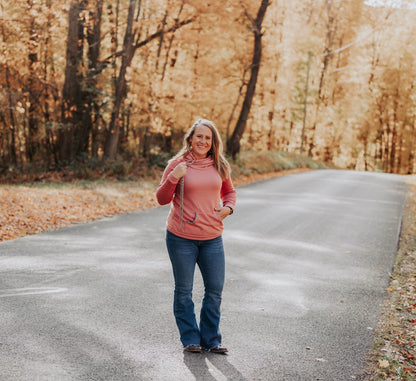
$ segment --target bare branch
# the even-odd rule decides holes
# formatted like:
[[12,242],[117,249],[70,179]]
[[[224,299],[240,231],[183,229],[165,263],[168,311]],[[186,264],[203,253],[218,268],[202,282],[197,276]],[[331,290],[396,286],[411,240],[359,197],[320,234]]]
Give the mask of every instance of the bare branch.
[[255,19],[250,15],[246,6],[242,0],[238,0],[243,8],[244,8],[244,12],[247,17],[250,21],[252,25],[253,31],[256,34],[261,35],[261,27],[263,20],[265,12],[265,10],[271,3],[271,1],[263,2],[258,12],[256,19]]
[[252,24],[253,28],[256,29],[257,27],[256,23],[252,16],[250,15],[246,6],[243,2],[244,1],[240,0],[239,1],[241,5],[244,9],[244,12],[245,14]]
[[[134,46],[134,50],[143,46],[147,44],[153,40],[159,37],[163,33],[168,33],[176,31],[177,29],[194,21],[196,18],[191,18],[178,23],[177,23],[168,29],[164,31],[160,29],[149,37],[142,41],[136,41]],[[112,59],[123,56],[123,54],[126,52],[123,50],[115,53],[105,58],[101,63],[100,67],[98,67],[96,72],[97,74],[101,72],[110,64]]]
[[174,23],[176,24],[166,30],[160,29],[156,32],[154,33],[144,40],[140,42],[136,41],[135,48],[136,49],[141,47],[147,44],[153,40],[159,37],[164,33],[168,33],[176,31],[177,29],[194,21],[196,19],[194,18],[190,18],[192,19],[185,20],[179,23]]

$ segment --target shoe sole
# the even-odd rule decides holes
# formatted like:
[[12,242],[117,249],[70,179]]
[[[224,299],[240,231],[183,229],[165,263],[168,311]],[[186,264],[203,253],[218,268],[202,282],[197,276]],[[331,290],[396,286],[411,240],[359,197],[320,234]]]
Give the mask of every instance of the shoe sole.
[[212,353],[217,354],[224,354],[228,353],[228,350],[211,350],[208,352]]
[[202,348],[199,348],[195,347],[193,348],[186,348],[185,347],[184,352],[195,353],[200,353],[202,352]]

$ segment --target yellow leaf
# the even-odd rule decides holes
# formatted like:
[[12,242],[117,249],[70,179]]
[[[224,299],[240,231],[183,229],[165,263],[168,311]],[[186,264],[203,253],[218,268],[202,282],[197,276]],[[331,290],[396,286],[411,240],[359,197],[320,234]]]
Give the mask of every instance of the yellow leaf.
[[387,360],[379,360],[379,367],[383,369],[388,368],[390,364],[389,363]]

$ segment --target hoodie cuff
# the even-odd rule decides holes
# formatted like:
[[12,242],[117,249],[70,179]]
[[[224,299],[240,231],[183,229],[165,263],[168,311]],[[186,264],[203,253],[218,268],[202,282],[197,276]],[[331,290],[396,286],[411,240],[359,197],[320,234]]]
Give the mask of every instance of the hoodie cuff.
[[169,181],[175,184],[177,184],[179,182],[180,178],[177,178],[177,177],[172,174],[174,173],[170,173],[167,178]]

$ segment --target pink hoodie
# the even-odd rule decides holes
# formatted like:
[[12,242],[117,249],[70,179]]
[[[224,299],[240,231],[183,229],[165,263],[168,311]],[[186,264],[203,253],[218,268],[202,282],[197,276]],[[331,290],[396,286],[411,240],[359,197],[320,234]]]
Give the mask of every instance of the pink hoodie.
[[[171,233],[184,238],[198,240],[206,240],[215,238],[221,235],[223,230],[223,224],[218,212],[214,209],[221,207],[220,198],[224,206],[229,206],[234,208],[236,200],[236,192],[229,176],[226,180],[222,181],[221,177],[214,166],[212,158],[210,156],[206,158],[196,160],[188,166],[187,172],[184,178],[183,211],[183,219],[181,223],[180,218],[180,180],[171,173],[177,165],[184,160],[174,160],[169,163],[165,170],[160,184],[157,190],[156,194],[159,204],[164,205],[168,204],[172,201],[169,215],[167,221],[167,228]],[[185,161],[191,161],[195,159],[192,155],[188,155],[185,159]]]

